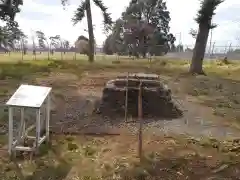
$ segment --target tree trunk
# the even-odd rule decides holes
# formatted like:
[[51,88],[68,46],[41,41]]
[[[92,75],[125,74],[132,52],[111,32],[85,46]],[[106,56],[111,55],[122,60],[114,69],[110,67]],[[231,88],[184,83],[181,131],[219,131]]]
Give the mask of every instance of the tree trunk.
[[94,60],[94,35],[93,31],[92,16],[91,11],[90,0],[86,0],[86,10],[88,25],[89,41],[89,62],[93,62]]
[[50,60],[50,45],[48,44],[47,43],[48,47],[48,60]]
[[21,58],[22,56],[22,60],[23,62],[24,52],[24,46],[22,38],[21,40],[21,56],[22,54]]
[[61,47],[60,45],[61,53],[61,60],[63,60],[63,54],[62,49],[63,51],[62,41],[61,43]]
[[190,67],[190,73],[197,74],[204,74],[203,67],[203,61],[205,53],[207,43],[209,32],[209,26],[206,24],[201,25],[200,23],[196,41],[193,52],[192,61]]

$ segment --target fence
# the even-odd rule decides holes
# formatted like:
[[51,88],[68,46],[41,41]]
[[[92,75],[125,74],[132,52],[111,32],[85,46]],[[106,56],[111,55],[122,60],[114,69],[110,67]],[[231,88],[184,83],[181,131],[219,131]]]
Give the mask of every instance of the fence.
[[[34,55],[32,51],[28,51],[25,55],[21,52],[12,52],[6,53],[2,52],[0,55],[0,60],[7,60],[5,61],[12,60],[45,60],[49,59],[56,60],[86,60],[88,59],[86,55],[84,55],[77,53],[73,51],[59,52],[54,52],[54,54],[51,54],[47,52],[38,52]],[[207,47],[206,50],[205,59],[221,59],[227,56],[229,60],[240,60],[240,48],[237,46],[212,46],[212,48]],[[175,51],[172,50],[161,56],[160,55],[161,58],[178,59],[184,59],[188,60],[192,58],[194,45],[182,45],[180,46],[182,47],[178,46],[173,50]],[[101,47],[98,47],[97,50],[95,57],[96,60],[103,60],[108,59],[112,60],[125,59],[133,58],[133,56],[129,57],[128,54],[124,56],[125,55],[119,55],[115,54],[110,56],[103,53]],[[162,48],[160,47],[155,47],[158,48]]]
[[[221,59],[225,57],[226,57],[230,60],[240,60],[240,46],[231,46],[231,44],[223,46],[224,45],[219,45],[217,47],[214,43],[210,46],[207,46],[206,48],[205,55],[205,59]],[[165,57],[175,59],[191,59],[193,54],[194,45],[183,45],[182,51],[169,52]]]

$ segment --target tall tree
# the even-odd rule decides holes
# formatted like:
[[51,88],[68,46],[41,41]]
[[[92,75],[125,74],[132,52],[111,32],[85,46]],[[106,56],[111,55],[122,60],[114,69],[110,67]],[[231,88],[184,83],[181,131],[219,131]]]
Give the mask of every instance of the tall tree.
[[70,44],[68,40],[64,40],[63,42],[63,46],[65,49],[69,49],[70,48]]
[[51,36],[50,38],[49,36],[50,44],[50,48],[51,52],[53,49],[54,48],[52,47],[57,48],[58,42],[58,40],[56,36]]
[[36,36],[38,40],[38,44],[40,48],[45,49],[46,48],[46,44],[45,44],[47,39],[45,35],[42,31],[36,31]]
[[68,40],[62,40],[62,47],[64,51],[64,55],[66,52],[67,49],[68,51],[70,44]]
[[112,35],[111,35],[107,36],[107,37],[104,43],[103,44],[103,51],[105,54],[112,55],[113,53],[113,47],[110,45],[112,44],[111,41]]
[[191,28],[189,32],[189,33],[195,40],[197,38],[197,34],[198,34],[197,30]]
[[201,6],[198,12],[197,17],[196,19],[195,19],[198,24],[198,31],[194,48],[192,60],[190,67],[190,73],[199,74],[204,74],[203,67],[203,61],[205,53],[208,38],[210,29],[214,28],[217,26],[212,24],[212,19],[215,14],[215,11],[218,5],[219,5],[224,1],[222,0],[202,0],[201,2]]
[[[77,9],[73,18],[73,23],[76,24],[81,21],[85,16],[85,10],[86,12],[88,24],[89,42],[89,51],[90,49],[89,58],[89,62],[93,62],[94,60],[94,37],[92,20],[91,5],[90,0],[82,0],[81,4],[80,5]],[[104,22],[103,20],[104,26],[104,30],[107,31],[109,30],[112,24],[112,20],[109,13],[107,12],[107,8],[103,3],[101,0],[92,0],[96,6],[100,8],[103,14]]]
[[0,19],[4,21],[6,21],[11,20],[9,21],[14,21],[16,14],[20,12],[20,6],[23,5],[23,0],[1,0],[0,9]]
[[20,43],[21,39],[25,39],[26,37],[26,35],[21,31],[23,30],[19,29],[18,23],[14,21],[8,20],[6,23],[6,25],[2,27],[0,27],[0,46],[3,47],[10,49],[15,49],[16,47],[16,43]]
[[51,37],[53,41],[51,42],[55,43],[55,48],[59,48],[60,50],[61,56],[61,60],[63,60],[63,41],[60,35],[55,35],[57,36]]
[[50,60],[50,46],[48,41],[45,35],[45,33],[39,30],[40,31],[36,31],[36,36],[38,40],[39,49],[40,47],[42,50],[46,50],[46,45],[47,43],[48,56],[48,60]]
[[61,48],[61,43],[62,41],[60,35],[54,35],[56,36],[52,36],[48,39],[50,39],[50,44],[52,48],[53,46],[56,50],[56,48]]
[[170,14],[167,8],[166,3],[161,0],[131,0],[128,7],[126,9],[122,14],[122,16],[115,24],[113,31],[113,40],[118,43],[129,47],[127,49],[131,49],[136,56],[140,52],[144,57],[146,53],[148,51],[155,53],[159,52],[169,46],[168,43],[174,43],[175,37],[171,34],[169,34],[169,28]]
[[15,43],[15,42],[19,41],[24,34],[23,33],[19,28],[18,25],[18,23],[14,21],[16,14],[20,12],[20,6],[23,5],[23,1],[21,0],[1,0],[0,9],[0,18],[1,20],[6,22],[6,26],[2,27],[0,27],[0,42],[1,46],[7,46],[10,48],[14,49]]
[[27,40],[27,36],[23,36],[21,39],[21,44],[22,54],[25,55],[27,54],[27,47],[28,41]]
[[[10,23],[14,22],[16,14],[20,12],[20,6],[23,5],[23,0],[0,0],[0,19],[3,21],[10,22]],[[9,41],[3,40],[6,39],[6,32],[5,27],[0,27],[0,44],[2,44],[6,42],[12,42],[8,40]],[[60,0],[62,4],[64,7],[68,4],[69,0]],[[34,48],[33,52],[35,55],[35,45],[34,36],[32,37],[33,41],[33,48]]]

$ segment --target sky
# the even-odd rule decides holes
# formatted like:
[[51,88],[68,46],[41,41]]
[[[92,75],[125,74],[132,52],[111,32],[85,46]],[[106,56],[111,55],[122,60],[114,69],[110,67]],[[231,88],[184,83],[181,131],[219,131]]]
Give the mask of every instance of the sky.
[[[39,30],[43,31],[46,35],[48,37],[56,35],[60,35],[64,40],[69,40],[72,45],[79,35],[82,35],[88,36],[87,32],[83,30],[87,28],[87,21],[85,17],[82,22],[74,26],[71,20],[75,11],[82,0],[69,0],[69,4],[64,10],[60,0],[24,0],[24,4],[21,8],[21,12],[16,17],[16,19],[19,23],[21,29],[30,37],[34,34],[35,31]],[[225,46],[230,43],[234,46],[240,44],[240,0],[225,0],[217,9],[216,14],[213,20],[214,23],[218,24],[217,28],[213,30],[213,34],[212,39],[216,46]],[[171,19],[170,26],[170,32],[175,35],[177,39],[177,43],[181,43],[186,46],[194,46],[194,39],[189,34],[189,29],[198,27],[194,19],[199,8],[199,0],[166,0],[168,9],[170,12]],[[103,43],[106,37],[103,31],[103,27],[102,23],[103,19],[100,11],[92,2],[92,11],[93,23],[95,27],[94,31],[96,39],[97,45],[101,46]],[[123,0],[119,1],[115,0],[103,0],[104,4],[110,9],[107,10],[111,13],[111,17],[115,20],[121,16],[121,14],[129,3],[130,0]]]

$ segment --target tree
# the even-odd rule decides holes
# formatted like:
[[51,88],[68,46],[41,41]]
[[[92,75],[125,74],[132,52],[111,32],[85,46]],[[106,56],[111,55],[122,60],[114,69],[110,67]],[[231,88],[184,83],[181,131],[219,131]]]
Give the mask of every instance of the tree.
[[62,47],[64,51],[64,54],[67,52],[65,51],[69,49],[69,43],[70,45],[69,41],[65,40],[62,40]]
[[2,0],[0,6],[0,19],[4,21],[14,21],[16,14],[20,12],[20,8],[19,6],[23,5],[23,0],[6,0],[4,1]]
[[[10,45],[8,46],[13,46],[13,40],[15,36],[14,33],[14,32],[18,33],[15,35],[18,36],[20,31],[18,28],[18,23],[14,21],[15,15],[20,12],[20,10],[19,6],[23,5],[23,1],[21,0],[4,0],[6,1],[2,1],[0,5],[0,18],[1,20],[6,22],[6,26],[5,27],[1,27],[1,44]],[[19,30],[18,32],[15,30]]]
[[217,26],[212,24],[212,19],[215,14],[215,11],[217,7],[218,6],[224,1],[222,0],[202,0],[200,9],[199,10],[197,16],[197,18],[195,19],[198,24],[198,31],[194,48],[192,60],[190,67],[190,73],[199,74],[204,74],[203,68],[202,67],[208,38],[210,29],[214,28]]
[[[1,0],[0,9],[0,19],[3,21],[9,22],[11,24],[17,23],[14,21],[16,14],[20,12],[20,6],[23,5],[23,0]],[[0,44],[4,44],[4,43],[8,42],[8,44],[12,46],[13,42],[12,39],[10,42],[10,39],[6,39],[6,34],[5,29],[4,27],[0,27]],[[65,8],[66,4],[67,6],[68,0],[60,0],[62,4]],[[35,45],[34,36],[32,37],[33,41],[33,44],[34,48],[33,52],[35,55]],[[43,46],[42,40],[41,42],[41,46]],[[14,37],[13,35],[12,37]],[[5,37],[5,41],[4,39]]]
[[53,47],[56,49],[59,42],[58,41],[58,36],[52,36],[49,38],[50,42],[50,48],[49,46],[51,53],[52,55],[53,53]]
[[107,37],[103,45],[103,52],[108,55],[112,55],[113,54],[113,50],[111,46],[111,41],[112,35],[111,35],[107,36]]
[[[89,58],[89,62],[93,62],[94,60],[94,37],[92,20],[91,9],[90,0],[83,0],[80,5],[77,9],[74,16],[72,20],[73,20],[74,25],[81,21],[85,16],[85,10],[86,12],[88,24],[89,42],[89,51],[90,49]],[[103,20],[104,26],[104,30],[107,31],[110,29],[112,24],[112,20],[109,13],[107,13],[107,7],[105,7],[101,0],[92,0],[96,6],[100,8],[103,14],[104,22]]]
[[70,48],[70,44],[68,40],[64,40],[63,42],[63,46],[65,49],[69,49]]
[[84,54],[89,55],[90,51],[89,53],[89,42],[88,38],[85,38],[87,37],[81,35],[81,37],[80,35],[75,43],[75,45],[76,51],[74,52],[77,52],[81,54]]
[[191,28],[189,32],[189,33],[195,40],[197,38],[197,34],[198,34],[197,30]]
[[61,47],[61,39],[60,35],[54,35],[56,36],[52,36],[48,39],[50,39],[50,44],[51,48],[54,47],[55,49]]
[[35,38],[35,34],[32,34],[31,38],[32,40],[33,50],[34,60],[36,60],[36,47]]
[[126,10],[122,13],[122,17],[117,20],[113,28],[112,37],[113,43],[117,43],[117,47],[121,49],[127,49],[131,52],[136,56],[140,53],[144,57],[147,51],[151,52],[153,54],[164,54],[169,47],[169,42],[174,43],[175,37],[171,34],[169,34],[169,28],[170,14],[167,8],[166,3],[161,0],[131,0]]
[[[26,39],[27,36],[23,33],[21,29],[19,29],[19,27],[18,23],[9,19],[8,20],[5,26],[1,27],[0,28],[0,47],[8,49],[16,49],[17,44],[19,44],[20,47],[21,45],[21,41],[22,39]],[[20,48],[19,49],[20,51]]]
[[50,60],[50,46],[49,42],[48,42],[46,37],[44,33],[41,31],[36,31],[36,35],[38,39],[38,44],[41,49],[44,50],[46,49],[46,45],[47,43],[48,55],[48,60]]
[[24,55],[28,54],[27,53],[27,45],[28,41],[27,41],[26,37],[22,37],[21,41],[22,53]]
[[46,48],[46,44],[45,44],[47,39],[46,38],[45,34],[41,31],[36,31],[36,36],[38,39],[38,44],[40,48],[45,49]]
[[176,48],[177,52],[183,52],[184,50],[184,48],[182,44],[179,44],[179,46],[178,44]]
[[57,35],[49,38],[53,41],[51,42],[54,43],[55,48],[59,48],[61,53],[61,60],[63,60],[63,51],[62,53],[63,49],[63,41],[60,35]]

